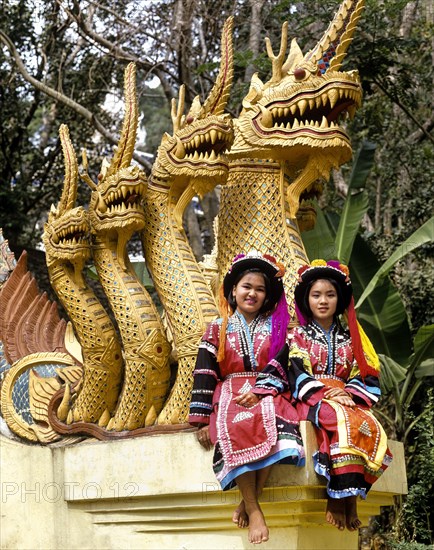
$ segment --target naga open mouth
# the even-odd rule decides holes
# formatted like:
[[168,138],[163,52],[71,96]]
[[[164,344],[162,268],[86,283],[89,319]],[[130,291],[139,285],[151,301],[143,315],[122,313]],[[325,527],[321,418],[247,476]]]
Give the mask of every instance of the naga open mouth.
[[176,164],[182,161],[187,161],[193,164],[202,163],[212,164],[222,162],[221,156],[230,149],[233,139],[233,133],[230,127],[217,126],[214,124],[201,129],[181,138],[178,137],[176,145],[170,157]]
[[253,120],[256,129],[261,132],[270,133],[291,133],[306,129],[311,133],[326,134],[340,129],[339,123],[348,118],[353,119],[356,111],[361,102],[361,92],[359,84],[355,82],[343,81],[339,82],[334,81],[325,84],[314,91],[305,90],[291,96],[290,100],[277,100],[269,102],[267,106],[259,105],[261,111]]
[[101,214],[106,214],[110,216],[115,215],[128,213],[143,212],[142,202],[145,194],[146,188],[143,183],[138,183],[130,184],[126,183],[120,185],[118,188],[108,192],[104,200],[100,200],[98,204],[98,208]]
[[89,246],[89,227],[85,222],[80,224],[72,224],[62,229],[57,230],[52,236],[52,240],[57,246],[61,246],[63,248],[70,248],[85,247]]

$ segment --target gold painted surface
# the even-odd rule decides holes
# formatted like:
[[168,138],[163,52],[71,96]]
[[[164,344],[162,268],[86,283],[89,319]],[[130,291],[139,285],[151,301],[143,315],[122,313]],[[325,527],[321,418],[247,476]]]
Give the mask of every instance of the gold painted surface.
[[164,308],[175,346],[178,363],[177,376],[168,400],[158,418],[158,424],[174,424],[187,422],[193,378],[193,373],[198,345],[208,323],[218,315],[216,303],[212,292],[194,256],[182,225],[182,213],[196,194],[201,196],[219,184],[225,184],[228,172],[227,160],[224,153],[231,145],[233,138],[232,120],[224,112],[232,80],[232,17],[225,24],[222,39],[222,57],[219,74],[215,84],[202,107],[197,97],[188,115],[184,116],[184,89],[181,88],[178,104],[173,103],[172,110],[173,134],[164,136],[149,180],[148,191],[145,197],[145,228],[141,235],[149,270]]
[[53,205],[44,228],[43,240],[46,252],[46,260],[51,284],[69,316],[82,351],[84,372],[83,381],[73,403],[69,404],[68,423],[79,421],[94,423],[113,413],[119,395],[122,372],[122,359],[121,348],[112,322],[93,291],[88,285],[83,275],[84,266],[91,254],[89,216],[83,207],[75,207],[78,181],[78,165],[67,127],[63,124],[59,131],[64,154],[65,172],[63,191],[57,207]]
[[113,418],[108,422],[107,429],[116,431],[131,430],[152,424],[162,407],[167,394],[170,377],[169,363],[170,349],[159,314],[149,294],[138,279],[127,255],[127,244],[134,232],[143,230],[145,221],[142,203],[146,190],[146,178],[143,172],[131,164],[136,138],[138,122],[138,108],[135,79],[135,64],[129,64],[125,72],[125,114],[122,132],[115,156],[108,165],[104,165],[97,185],[90,181],[89,175],[85,177],[92,189],[89,213],[93,243],[92,249],[95,266],[101,283],[116,319],[122,340],[125,369],[122,391]]
[[[150,446],[148,438],[136,438],[123,441],[99,442],[85,441],[78,445],[61,448],[24,445],[0,436],[2,455],[2,469],[11,476],[5,479],[2,506],[2,549],[35,547],[47,549],[64,548],[174,549],[231,548],[235,550],[252,548],[247,539],[247,529],[240,529],[231,522],[232,514],[241,497],[236,490],[221,492],[212,470],[212,451],[207,452],[200,447],[193,433],[176,433],[169,435],[155,435]],[[356,550],[358,546],[358,533],[341,532],[325,522],[326,495],[325,479],[315,474],[311,457],[317,448],[313,427],[304,421],[301,426],[307,457],[306,466],[302,468],[285,465],[273,468],[260,502],[270,528],[270,541],[264,544],[264,548],[284,548],[289,550],[328,549]],[[402,486],[395,481],[405,479],[403,446],[393,449],[395,459],[383,475],[388,486],[380,486],[381,478],[369,493],[367,499],[358,503],[359,514],[366,526],[369,517],[380,513],[380,507],[393,504],[393,495],[402,494]],[[17,529],[16,516],[26,517],[26,529]],[[171,476],[161,464],[161,457],[170,465]],[[180,449],[189,449],[187,453],[180,453]]]
[[[328,28],[313,50],[304,55],[294,38],[287,56],[287,22],[283,26],[279,52],[275,55],[270,40],[266,40],[267,53],[272,63],[272,76],[265,84],[255,74],[252,78],[250,89],[242,103],[243,109],[234,123],[235,139],[229,155],[230,172],[227,184],[222,190],[219,217],[218,249],[217,260],[220,277],[225,273],[234,255],[252,248],[273,255],[287,267],[285,286],[291,309],[296,272],[299,266],[307,261],[296,218],[300,202],[321,193],[321,181],[329,178],[331,169],[349,160],[352,152],[349,138],[340,121],[348,117],[352,118],[361,102],[361,86],[357,71],[341,71],[341,64],[364,5],[363,1],[345,0]],[[333,43],[337,53],[332,62],[321,73],[318,63]],[[311,227],[314,222],[311,209],[307,218],[300,214],[303,227]]]
[[[69,405],[68,422],[97,422],[113,431],[133,430],[153,423],[176,424],[187,421],[197,346],[208,322],[218,315],[214,294],[234,255],[253,248],[273,255],[287,267],[284,283],[292,314],[292,298],[297,268],[307,261],[297,221],[306,229],[314,225],[314,211],[304,200],[319,194],[333,167],[337,167],[351,157],[351,145],[342,123],[346,117],[352,118],[361,101],[360,80],[356,71],[341,71],[341,65],[364,4],[363,0],[344,0],[337,14],[315,47],[304,56],[295,39],[287,52],[287,23],[283,27],[279,51],[276,55],[268,39],[265,46],[272,63],[272,76],[265,84],[254,74],[239,116],[233,121],[224,111],[232,83],[232,18],[226,22],[222,38],[220,71],[215,84],[203,106],[196,97],[188,113],[184,115],[184,87],[172,105],[173,134],[164,134],[148,183],[140,168],[131,165],[138,123],[134,64],[125,69],[125,117],[119,143],[112,161],[104,163],[96,185],[88,175],[85,155],[83,178],[92,189],[89,214],[75,204],[78,167],[66,128],[60,130],[65,159],[65,183],[60,203],[51,211],[44,236],[50,279],[73,324],[82,349],[85,379]],[[194,196],[206,194],[218,184],[222,185],[216,250],[202,263],[204,273],[194,257],[182,226],[183,212]],[[168,398],[170,344],[154,304],[132,269],[126,251],[127,242],[136,231],[141,232],[147,266],[164,309],[164,318],[174,344],[178,367],[175,383]],[[84,281],[82,270],[91,248],[98,275],[117,321],[122,341],[122,349],[111,323]],[[321,71],[320,62],[332,47],[335,54]],[[126,363],[123,373],[121,352]],[[87,237],[91,231],[92,248]]]
[[[71,370],[69,375],[65,373],[70,381],[77,381],[82,375],[81,368],[76,365],[72,357],[67,354],[58,352],[49,352],[30,354],[13,364],[2,384],[1,391],[1,412],[9,428],[15,433],[26,440],[43,443],[51,443],[61,437],[52,429],[48,421],[47,409],[51,396],[61,388],[62,371]],[[14,389],[16,382],[23,376],[29,376],[29,408],[26,412],[30,413],[35,422],[29,423],[16,408],[14,402]],[[57,376],[41,377],[34,369],[47,366],[59,368]]]

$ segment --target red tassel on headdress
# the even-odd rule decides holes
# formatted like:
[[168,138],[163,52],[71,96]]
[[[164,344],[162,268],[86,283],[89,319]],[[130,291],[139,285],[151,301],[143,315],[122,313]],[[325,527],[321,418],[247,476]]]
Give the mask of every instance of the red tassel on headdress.
[[354,355],[358,365],[363,380],[367,375],[372,375],[378,377],[379,373],[374,367],[369,365],[366,359],[363,348],[361,337],[358,329],[353,297],[351,297],[350,303],[347,309],[347,315],[348,325],[351,337]]

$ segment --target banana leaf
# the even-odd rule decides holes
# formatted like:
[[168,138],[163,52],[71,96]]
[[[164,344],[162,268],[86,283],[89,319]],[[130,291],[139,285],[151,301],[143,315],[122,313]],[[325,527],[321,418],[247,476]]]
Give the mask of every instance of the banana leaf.
[[407,371],[405,368],[389,357],[382,354],[378,354],[381,364],[381,368],[380,385],[382,392],[389,393],[392,389],[397,387],[399,383],[403,381],[406,377]]
[[411,365],[417,365],[415,372],[416,378],[421,378],[425,376],[434,376],[434,325],[421,326],[414,339],[414,353],[411,359]]
[[131,263],[135,271],[138,278],[146,289],[154,289],[154,284],[151,278],[147,269],[145,261],[137,261]]
[[[413,348],[408,318],[404,305],[398,292],[387,276],[373,291],[357,310],[357,317],[373,344],[377,352],[387,356],[402,365],[407,365]],[[355,299],[362,294],[363,290],[378,270],[380,266],[369,245],[358,235],[355,241],[350,263],[350,270]]]
[[418,379],[423,378],[429,376],[434,376],[434,359],[428,359],[424,361],[418,366],[418,367],[415,372],[415,377]]
[[374,163],[374,156],[377,145],[375,143],[368,141],[364,141],[358,151],[354,162],[350,176],[349,187],[352,190],[366,188],[366,181]]
[[350,259],[355,239],[360,227],[361,220],[367,211],[369,202],[367,191],[361,191],[356,194],[352,194],[347,197],[342,214],[336,237],[336,256],[343,264],[348,264]]
[[85,268],[85,274],[89,279],[97,281],[99,280],[98,275],[96,269],[94,265],[90,265]]
[[370,172],[374,162],[374,157],[376,145],[367,141],[363,143],[358,152],[354,162],[348,186],[348,195],[344,205],[336,235],[335,241],[336,253],[336,258],[347,265],[350,259],[354,241],[360,227],[361,222],[364,215],[367,211],[369,202],[367,190],[365,191],[366,180]]
[[378,270],[367,285],[359,300],[356,305],[356,308],[360,307],[362,304],[374,290],[379,283],[387,274],[399,260],[405,257],[408,253],[425,244],[433,242],[434,232],[434,216],[433,216],[396,249],[394,253],[390,257]]
[[308,257],[310,261],[317,259],[323,259],[327,260],[336,258],[335,245],[335,236],[336,232],[330,225],[328,220],[321,209],[318,204],[314,204],[317,212],[317,220],[314,229],[302,233],[302,238],[306,251]]

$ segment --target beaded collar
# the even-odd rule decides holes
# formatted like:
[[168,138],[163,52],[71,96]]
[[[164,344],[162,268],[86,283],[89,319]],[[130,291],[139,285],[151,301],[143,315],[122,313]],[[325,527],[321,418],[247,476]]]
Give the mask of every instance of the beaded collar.
[[231,328],[234,332],[238,333],[241,350],[243,356],[248,356],[250,360],[250,364],[253,371],[255,371],[257,367],[257,362],[255,357],[253,341],[254,337],[259,325],[264,319],[263,315],[258,315],[249,325],[243,315],[236,310],[230,319],[231,324]]

